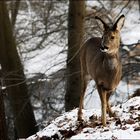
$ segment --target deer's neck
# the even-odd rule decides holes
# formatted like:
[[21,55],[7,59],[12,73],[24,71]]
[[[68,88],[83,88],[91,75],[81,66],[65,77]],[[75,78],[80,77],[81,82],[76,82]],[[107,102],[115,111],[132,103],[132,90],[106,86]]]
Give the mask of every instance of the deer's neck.
[[104,54],[104,56],[103,60],[104,58],[103,62],[104,66],[111,70],[115,69],[116,68],[117,68],[120,63],[119,57],[119,53],[114,53],[116,54]]

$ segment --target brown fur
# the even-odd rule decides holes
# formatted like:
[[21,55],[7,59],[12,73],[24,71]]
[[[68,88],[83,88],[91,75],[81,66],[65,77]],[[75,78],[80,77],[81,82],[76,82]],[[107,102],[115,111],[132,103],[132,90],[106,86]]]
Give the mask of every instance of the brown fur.
[[[109,114],[109,116],[113,116],[115,115],[112,111],[108,102],[109,98],[112,93],[116,88],[121,78],[122,68],[122,67],[119,56],[120,36],[120,29],[122,28],[124,20],[124,16],[121,16],[112,27],[110,27],[99,18],[97,17],[104,25],[105,31],[104,29],[104,34],[102,38],[96,37],[94,37],[86,41],[87,42],[83,45],[80,56],[81,55],[80,59],[81,65],[82,86],[83,88],[79,107],[78,116],[78,120],[81,121],[82,119],[82,112],[84,96],[87,84],[87,77],[89,74],[91,78],[94,79],[96,84],[99,95],[101,100],[102,108],[102,122],[105,127],[106,123],[106,110]],[[105,52],[101,52],[103,51],[107,51]],[[102,47],[102,51],[101,50]]]

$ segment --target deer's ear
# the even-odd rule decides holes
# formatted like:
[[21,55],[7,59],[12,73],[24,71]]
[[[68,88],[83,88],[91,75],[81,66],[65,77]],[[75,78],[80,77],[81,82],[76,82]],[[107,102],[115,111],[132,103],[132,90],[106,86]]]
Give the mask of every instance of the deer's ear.
[[99,20],[103,25],[105,31],[106,30],[110,27],[102,20],[102,19],[97,16],[95,16],[95,19]]
[[120,31],[122,28],[124,24],[125,18],[124,14],[123,16],[122,14],[115,23],[113,27],[115,31],[116,30]]

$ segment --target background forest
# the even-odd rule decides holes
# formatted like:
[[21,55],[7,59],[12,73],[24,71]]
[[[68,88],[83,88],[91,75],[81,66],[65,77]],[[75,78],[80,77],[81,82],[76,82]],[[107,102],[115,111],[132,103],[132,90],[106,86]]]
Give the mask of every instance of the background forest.
[[[82,43],[93,36],[102,36],[102,27],[93,17],[98,16],[110,24],[117,19],[123,13],[126,17],[126,21],[121,34],[122,36],[121,45],[120,49],[123,67],[123,76],[119,85],[111,99],[112,104],[124,103],[134,92],[140,95],[140,37],[140,30],[139,26],[140,22],[140,2],[137,0],[133,1],[127,0],[117,0],[119,1],[112,0],[104,1],[102,0],[86,1],[84,6],[84,1],[78,1],[72,2],[72,0],[68,1],[50,0],[15,0],[11,1],[0,1],[0,80],[1,84],[0,105],[0,122],[2,122],[0,126],[0,140],[13,140],[19,138],[25,138],[35,133],[46,126],[52,120],[61,114],[74,108],[78,108],[81,88],[80,76],[79,50]],[[85,102],[85,108],[100,108],[100,102],[95,85],[94,81],[90,81],[86,91]]]

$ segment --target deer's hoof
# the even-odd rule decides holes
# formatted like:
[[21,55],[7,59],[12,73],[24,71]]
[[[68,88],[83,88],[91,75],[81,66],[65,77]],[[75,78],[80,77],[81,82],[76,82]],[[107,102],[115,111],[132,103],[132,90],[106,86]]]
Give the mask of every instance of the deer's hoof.
[[102,121],[102,124],[105,128],[106,126],[106,122]]
[[83,119],[79,119],[81,120],[78,120],[77,124],[78,128],[84,128],[85,125],[86,127],[86,123]]
[[110,113],[109,111],[109,117],[117,117],[116,113],[111,111]]
[[81,116],[79,118],[79,115],[77,121],[79,122],[83,122],[84,121]]

